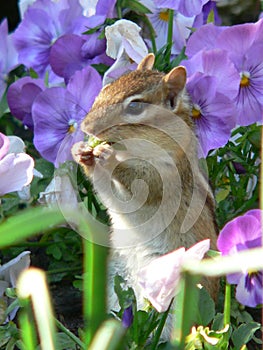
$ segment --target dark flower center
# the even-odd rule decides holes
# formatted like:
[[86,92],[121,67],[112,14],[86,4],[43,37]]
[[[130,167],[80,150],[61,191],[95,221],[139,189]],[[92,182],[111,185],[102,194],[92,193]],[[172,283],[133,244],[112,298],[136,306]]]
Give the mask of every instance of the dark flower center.
[[75,132],[77,128],[78,125],[76,121],[72,119],[72,120],[69,121],[68,125],[69,125],[68,129],[68,133],[70,133],[70,134]]
[[240,76],[241,77],[240,84],[241,87],[246,87],[250,85],[250,73],[246,71],[245,71],[241,73]]
[[201,117],[201,108],[196,104],[194,104],[192,110],[192,117],[195,119],[200,119]]
[[169,16],[169,12],[168,10],[164,10],[163,12],[162,10],[159,14],[159,19],[165,22],[168,22]]
[[245,287],[248,291],[249,292],[258,285],[262,285],[262,272],[251,272],[246,275],[245,282]]

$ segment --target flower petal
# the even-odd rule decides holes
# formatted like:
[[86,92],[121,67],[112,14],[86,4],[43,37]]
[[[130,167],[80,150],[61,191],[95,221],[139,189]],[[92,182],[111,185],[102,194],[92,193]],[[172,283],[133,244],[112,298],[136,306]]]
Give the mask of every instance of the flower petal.
[[218,238],[217,244],[218,248],[224,256],[241,250],[247,249],[251,247],[256,247],[261,245],[261,226],[256,218],[252,215],[244,215],[238,217],[227,223],[221,231]]
[[149,300],[158,312],[162,312],[166,311],[169,306],[171,301],[175,294],[178,286],[182,261],[185,253],[185,248],[181,248],[172,252],[160,257],[153,260],[139,272],[138,281],[143,289],[144,297]]
[[1,133],[0,134],[0,160],[7,154],[10,146],[10,142],[9,138],[5,135]]
[[32,114],[31,110],[33,102],[35,98],[39,93],[45,89],[45,85],[43,80],[39,79],[33,79],[30,77],[23,77],[12,84],[9,88],[7,94],[7,99],[10,110],[13,115],[24,123],[27,127],[33,128]]
[[22,190],[21,189],[25,186],[29,184],[32,180],[33,176],[34,160],[28,155],[23,153],[16,154],[9,154],[0,161],[0,175],[1,179],[0,186],[0,196],[10,192]]

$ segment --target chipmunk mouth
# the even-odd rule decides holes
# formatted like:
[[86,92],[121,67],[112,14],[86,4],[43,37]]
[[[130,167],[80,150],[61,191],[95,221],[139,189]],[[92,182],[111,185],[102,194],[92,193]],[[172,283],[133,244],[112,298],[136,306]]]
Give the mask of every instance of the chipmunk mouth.
[[101,139],[93,135],[86,135],[84,138],[84,142],[86,142],[87,143],[89,147],[94,148],[99,145],[102,144],[107,144],[111,146],[114,146],[118,141],[113,140]]

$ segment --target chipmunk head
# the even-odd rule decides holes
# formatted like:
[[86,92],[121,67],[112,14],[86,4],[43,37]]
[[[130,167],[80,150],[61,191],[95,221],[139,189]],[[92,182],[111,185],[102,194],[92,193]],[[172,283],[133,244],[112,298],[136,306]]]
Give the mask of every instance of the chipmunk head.
[[[190,104],[185,90],[186,78],[186,71],[184,67],[180,66],[173,69],[167,74],[152,70],[155,58],[153,54],[148,54],[138,66],[137,70],[122,76],[112,83],[105,86],[96,99],[91,110],[82,123],[82,129],[85,133],[94,135],[99,138],[106,141],[110,139],[118,140],[122,139],[122,132],[126,133],[124,126],[129,125],[129,133],[133,130],[136,136],[139,132],[138,127],[142,125],[146,126],[152,123],[157,123],[156,126],[163,125],[166,121],[165,110],[169,112],[170,117],[181,118],[192,130],[192,122],[190,116]],[[145,133],[145,129],[141,131]]]

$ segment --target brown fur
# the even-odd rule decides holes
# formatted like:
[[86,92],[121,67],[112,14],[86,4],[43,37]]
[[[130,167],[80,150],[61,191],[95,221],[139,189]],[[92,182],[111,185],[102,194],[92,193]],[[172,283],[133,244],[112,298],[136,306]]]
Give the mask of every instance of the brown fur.
[[[153,64],[148,62],[140,64],[140,69],[123,76],[102,90],[82,125],[83,131],[96,136],[106,142],[123,142],[127,150],[122,152],[107,144],[98,146],[93,150],[82,142],[74,146],[72,152],[75,159],[83,168],[86,174],[96,186],[97,192],[103,203],[107,206],[112,225],[111,241],[112,247],[109,275],[109,308],[118,309],[118,302],[113,290],[112,278],[116,273],[121,274],[135,290],[139,307],[143,306],[144,302],[142,292],[137,282],[137,275],[141,268],[154,258],[183,246],[187,248],[200,241],[210,237],[212,249],[216,247],[217,230],[214,218],[214,205],[213,198],[205,177],[199,168],[196,149],[197,145],[193,124],[190,115],[191,105],[184,88],[186,76],[183,66],[173,70],[168,75],[147,69]],[[122,214],[123,205],[134,199],[142,200],[144,189],[142,183],[133,183],[139,179],[148,184],[148,193],[138,208]],[[148,104],[140,115],[126,115],[127,105],[134,96],[134,101]],[[215,298],[217,285],[210,280],[205,285]],[[189,208],[189,220],[185,230],[182,229]],[[197,201],[193,209],[191,202],[195,190]],[[160,214],[153,223],[149,220]],[[169,325],[164,337],[169,335]],[[164,195],[166,199],[162,202]]]

